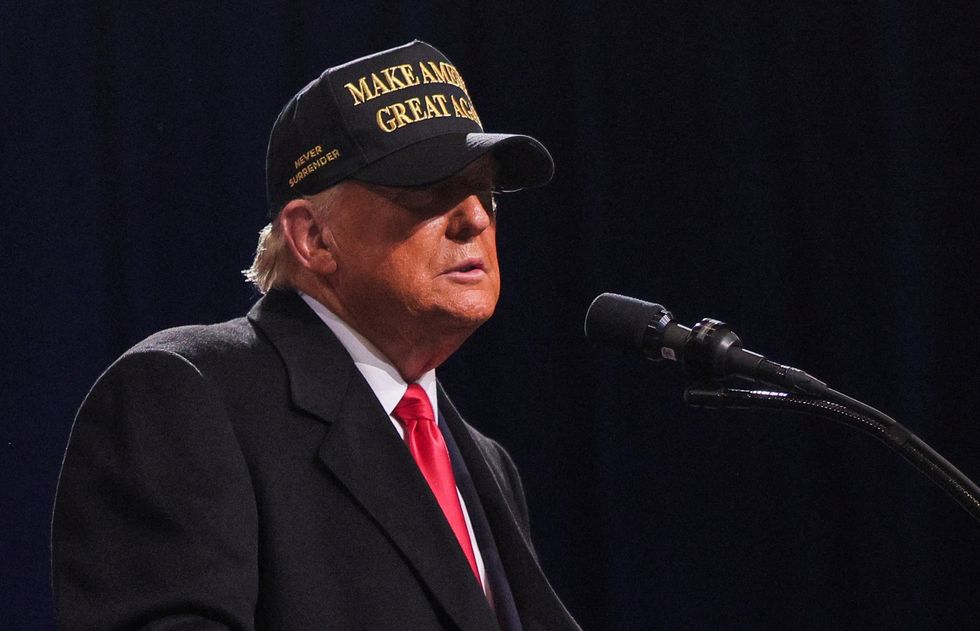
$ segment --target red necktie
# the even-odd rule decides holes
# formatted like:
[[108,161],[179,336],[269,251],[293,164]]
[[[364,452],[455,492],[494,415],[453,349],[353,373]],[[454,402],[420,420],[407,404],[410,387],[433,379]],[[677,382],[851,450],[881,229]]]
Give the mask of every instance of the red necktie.
[[447,448],[442,435],[435,421],[431,404],[423,388],[417,384],[410,384],[405,394],[392,413],[406,427],[405,440],[411,453],[434,495],[453,531],[478,581],[482,585],[472,545],[459,499]]

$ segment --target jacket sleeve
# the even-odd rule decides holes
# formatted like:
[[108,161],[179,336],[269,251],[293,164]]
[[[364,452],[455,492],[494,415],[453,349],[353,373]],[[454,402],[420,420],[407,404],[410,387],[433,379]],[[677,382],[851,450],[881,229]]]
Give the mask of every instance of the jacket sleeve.
[[106,371],[86,398],[76,417],[59,480],[52,529],[53,577],[59,625],[63,629],[252,629],[257,596],[257,513],[248,470],[227,415],[221,392],[186,358],[164,349],[128,352]]

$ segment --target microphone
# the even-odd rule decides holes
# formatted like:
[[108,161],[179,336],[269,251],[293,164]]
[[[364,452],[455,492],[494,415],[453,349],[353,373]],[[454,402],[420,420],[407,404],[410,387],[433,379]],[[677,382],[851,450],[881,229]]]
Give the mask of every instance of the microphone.
[[716,381],[738,377],[816,396],[824,394],[828,389],[825,383],[800,370],[773,362],[759,354],[742,348],[741,340],[725,323],[706,317],[690,328],[674,322],[672,314],[661,305],[613,293],[603,293],[596,297],[588,309],[584,324],[586,337],[595,343],[630,352],[637,352],[654,361],[667,359],[681,363],[692,379],[700,381]]

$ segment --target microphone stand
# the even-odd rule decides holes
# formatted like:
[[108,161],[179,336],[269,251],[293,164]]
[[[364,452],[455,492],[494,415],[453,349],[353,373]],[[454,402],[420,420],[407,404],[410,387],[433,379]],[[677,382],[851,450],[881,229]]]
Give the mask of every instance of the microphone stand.
[[[605,292],[596,297],[586,314],[585,333],[591,339],[617,348],[640,352],[653,362],[667,359],[681,363],[692,384],[685,390],[684,400],[693,406],[712,408],[764,408],[784,410],[828,418],[870,433],[899,454],[940,487],[980,522],[980,488],[949,462],[911,432],[889,416],[859,401],[827,387],[825,383],[798,369],[770,361],[761,355],[742,348],[741,339],[723,322],[706,317],[690,328],[674,322],[672,314],[661,305]],[[739,377],[774,388],[767,390],[749,390],[726,387],[723,382],[732,377]]]
[[954,466],[909,430],[887,415],[863,403],[834,390],[827,388],[820,396],[793,393],[777,390],[753,390],[734,388],[715,383],[695,383],[684,391],[684,401],[692,406],[713,409],[727,408],[738,409],[775,409],[827,418],[869,433],[897,452],[949,495],[975,519],[980,522],[980,488]]

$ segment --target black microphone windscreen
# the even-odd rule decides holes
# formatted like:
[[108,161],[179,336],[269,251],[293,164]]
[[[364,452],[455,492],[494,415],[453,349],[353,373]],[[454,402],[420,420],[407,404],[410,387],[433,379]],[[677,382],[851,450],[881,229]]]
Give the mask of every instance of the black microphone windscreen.
[[596,297],[588,309],[585,320],[585,336],[594,342],[629,351],[642,351],[647,325],[659,317],[664,308],[660,305],[613,293],[603,293]]

